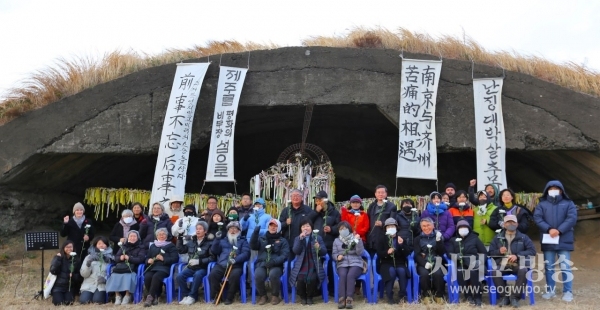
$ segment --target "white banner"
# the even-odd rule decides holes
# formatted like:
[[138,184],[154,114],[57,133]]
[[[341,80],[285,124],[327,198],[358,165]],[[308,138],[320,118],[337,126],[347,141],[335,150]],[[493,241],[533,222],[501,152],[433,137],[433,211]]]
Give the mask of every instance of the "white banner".
[[169,99],[160,142],[150,203],[159,202],[164,203],[169,215],[173,215],[168,208],[168,201],[173,196],[184,197],[193,119],[203,80],[210,63],[178,63]]
[[220,70],[213,121],[208,162],[206,177],[206,181],[235,181],[234,174],[234,131],[238,105],[247,70],[246,68],[225,67],[223,65]]
[[437,179],[437,159],[435,117],[436,100],[439,78],[442,65],[442,61],[402,59],[400,110],[399,123],[399,138],[398,161],[396,178]]
[[473,79],[475,114],[476,142],[477,166],[477,186],[479,190],[484,190],[485,184],[495,184],[500,189],[507,188],[505,158],[506,146],[501,97],[503,82],[503,78],[497,78],[491,79]]

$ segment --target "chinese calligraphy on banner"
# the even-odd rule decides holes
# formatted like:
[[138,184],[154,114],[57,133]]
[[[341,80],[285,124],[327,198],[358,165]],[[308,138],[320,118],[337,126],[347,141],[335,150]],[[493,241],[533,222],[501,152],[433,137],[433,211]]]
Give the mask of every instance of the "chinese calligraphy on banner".
[[225,67],[221,66],[218,84],[212,129],[208,162],[206,177],[206,181],[235,181],[234,174],[234,146],[234,130],[236,119],[239,100],[247,71],[246,68]]
[[432,179],[437,179],[437,156],[436,141],[435,118],[436,98],[442,61],[402,59],[402,65],[400,102],[398,163],[396,177],[401,178]]
[[151,196],[151,203],[158,202],[167,203],[174,194],[183,198],[185,191],[186,178],[190,147],[192,124],[197,103],[202,85],[209,63],[178,63],[164,120]]
[[483,190],[486,184],[495,184],[499,189],[507,188],[505,162],[505,138],[501,98],[503,82],[503,78],[497,78],[491,79],[473,79],[475,114],[476,144],[477,162],[477,185],[479,190]]

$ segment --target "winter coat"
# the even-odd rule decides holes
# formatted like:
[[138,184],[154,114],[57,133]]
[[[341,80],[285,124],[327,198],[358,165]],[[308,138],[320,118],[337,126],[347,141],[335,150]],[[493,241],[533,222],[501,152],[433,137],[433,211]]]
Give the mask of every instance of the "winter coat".
[[[88,255],[82,263],[80,273],[83,279],[83,282],[81,286],[81,292],[86,291],[90,292],[101,291],[106,291],[106,273],[107,267],[114,259],[112,248],[108,247],[105,251],[101,252],[93,248],[91,248]],[[90,267],[86,266],[88,261],[92,261]]]
[[[491,185],[494,189],[494,197],[490,197],[487,194],[488,198],[488,204],[491,203],[495,205],[495,206],[499,205],[500,201],[499,196],[499,191],[498,187],[494,184],[486,184],[483,189],[487,188],[487,186]],[[479,205],[479,201],[477,196],[477,192],[473,186],[469,186],[468,191],[469,197],[469,201],[474,205]]]
[[[518,224],[518,230],[523,233],[527,233],[529,225],[529,220],[531,217],[531,212],[525,207],[514,203],[510,209],[505,206],[502,202],[500,206],[499,206],[492,212],[488,226],[494,231],[504,228],[500,224],[503,220],[504,216],[508,214],[508,212],[512,210],[514,216],[516,212]],[[501,210],[506,213],[500,213]]]
[[[87,256],[89,247],[91,242],[95,235],[95,226],[91,218],[86,217],[82,224],[80,229],[74,220],[72,216],[66,224],[63,223],[62,228],[60,232],[61,237],[66,237],[66,240],[69,240],[73,242],[73,249],[78,255],[83,256],[79,258],[81,259],[85,258]],[[87,234],[89,238],[88,241],[84,242],[83,238],[86,233],[85,225],[91,225],[87,230]]]
[[414,237],[418,236],[421,232],[420,225],[420,217],[416,211],[408,215],[401,211],[399,211],[396,216],[396,220],[398,224],[398,233],[408,244],[412,249]]
[[160,216],[158,221],[151,216],[148,221],[143,221],[140,227],[140,237],[142,238],[144,246],[147,246],[156,239],[155,233],[157,229],[162,228],[166,228],[168,233],[167,241],[172,239],[171,231],[172,229],[172,223],[168,214],[164,213]]
[[[435,231],[428,235],[427,235],[422,232],[419,236],[416,237],[413,243],[414,249],[414,255],[415,263],[419,266],[424,268],[427,262],[431,262],[434,267],[430,270],[434,270],[436,264],[438,260],[438,257],[442,257],[446,252],[446,248],[443,241],[436,241]],[[431,248],[430,248],[426,245],[431,245]]]
[[[574,251],[574,227],[577,221],[577,208],[573,202],[565,192],[561,182],[557,181],[549,181],[544,189],[544,193],[534,211],[533,217],[535,222],[539,229],[541,234],[547,234],[551,228],[559,230],[559,244],[541,244],[541,251]],[[548,196],[548,188],[552,186],[557,186],[562,190],[562,194],[555,197]],[[542,240],[542,235],[539,239]]]
[[[214,240],[211,246],[210,250],[212,254],[216,256],[216,260],[219,265],[225,268],[227,267],[229,258],[231,253],[233,249],[233,245],[229,241],[225,233],[223,238]],[[248,241],[240,236],[238,236],[237,241],[236,247],[239,248],[235,252],[235,261],[234,267],[238,268],[242,268],[244,263],[250,260],[250,247]]]
[[[237,208],[238,213],[238,217],[240,220],[244,218],[246,214],[253,214],[253,206],[251,203],[248,207],[241,206]],[[247,230],[242,230],[242,237],[246,238],[248,234],[247,233],[248,230],[246,229]],[[251,230],[250,235],[252,232]]]
[[[179,254],[187,254],[188,259],[198,259],[200,264],[192,266],[188,265],[185,267],[195,271],[202,269],[207,269],[209,263],[215,261],[215,257],[210,251],[212,244],[213,240],[208,240],[206,234],[199,245],[198,242],[198,237],[194,234],[189,241],[185,245],[183,238],[178,238],[176,246]],[[200,252],[197,251],[200,249]]]
[[71,291],[77,287],[77,283],[81,283],[82,280],[80,274],[81,263],[79,258],[79,254],[78,252],[73,261],[73,270],[72,275],[70,278],[71,270],[71,264],[72,262],[71,257],[64,257],[64,253],[60,256],[54,256],[50,264],[50,273],[57,277],[53,286],[51,292],[67,292],[69,289],[69,282],[71,279]]
[[[280,233],[277,234],[278,238],[272,239],[271,244],[265,235],[259,236],[260,229],[255,229],[251,235],[250,244],[251,250],[258,251],[257,259],[255,264],[255,268],[262,267],[268,267],[264,265],[269,260],[269,267],[283,267],[284,263],[286,263],[290,255],[290,249],[289,244],[286,239],[282,237]],[[269,250],[265,249],[267,245],[271,245]]]
[[367,236],[369,229],[369,217],[367,213],[363,210],[359,210],[359,216],[357,216],[351,211],[344,206],[340,209],[341,211],[341,221],[345,221],[349,223],[353,227],[353,231],[361,236],[363,243],[367,243]]
[[[458,267],[465,269],[469,268],[472,259],[479,261],[479,265],[485,268],[485,264],[487,252],[487,250],[476,232],[470,231],[467,235],[463,237],[458,236],[451,239],[450,245],[449,254],[456,254],[457,256],[456,262],[458,263]],[[483,255],[483,260],[479,260],[480,254]],[[476,265],[471,269],[476,269],[479,267]],[[460,242],[456,239],[461,239]]]
[[[121,238],[123,238],[127,239],[127,237],[123,235],[123,228],[125,224],[120,220],[120,221],[116,223],[109,237],[109,240],[112,241],[113,245],[112,250],[113,248],[113,253],[116,253],[119,249],[118,243],[120,242]],[[129,228],[130,231],[133,230],[139,231],[140,227],[138,223],[134,220]]]
[[[426,208],[421,215],[421,219],[427,217],[431,218],[434,222],[434,227],[442,233],[446,247],[448,248],[450,244],[450,239],[454,236],[455,232],[455,224],[451,214],[446,210],[447,206],[443,203],[440,204],[437,209],[432,203],[428,203]],[[438,214],[436,213],[441,212]]]
[[[515,237],[512,241],[510,245],[510,252],[518,257],[516,264],[520,263],[521,257],[525,258],[525,266],[530,267],[533,260],[532,257],[536,255],[536,250],[534,245],[530,238],[525,234],[517,230]],[[500,248],[507,245],[507,241],[505,235],[506,231],[503,231],[495,237],[492,241],[489,248],[488,255],[494,258],[499,267],[501,264],[502,257],[497,256],[505,256],[500,253]]]
[[292,287],[296,286],[297,279],[302,266],[303,260],[308,257],[306,250],[308,245],[314,259],[314,265],[317,269],[318,288],[320,288],[325,280],[325,272],[323,266],[323,262],[327,253],[324,243],[321,236],[317,236],[316,242],[318,242],[320,246],[317,255],[317,251],[314,245],[315,241],[312,233],[307,237],[309,240],[307,245],[304,239],[300,240],[299,236],[295,238],[292,250],[295,255],[295,262],[293,268],[290,273],[289,283]]
[[452,217],[455,225],[455,227],[459,220],[466,220],[469,224],[470,227],[473,227],[474,223],[474,211],[471,205],[467,204],[461,208],[458,204],[459,203],[457,203],[450,207],[448,211]]
[[[357,243],[355,239],[350,246],[346,245],[340,238],[336,238],[333,244],[331,260],[336,262],[337,268],[344,267],[363,267],[363,262],[362,255],[364,251],[364,244],[360,238]],[[336,260],[339,255],[343,255],[343,259],[340,261]],[[347,248],[350,248],[347,253],[345,253]]]
[[384,282],[392,280],[392,278],[389,272],[389,267],[407,267],[407,258],[413,250],[409,245],[406,238],[402,244],[398,244],[396,235],[392,237],[393,248],[396,250],[391,254],[387,254],[390,247],[389,243],[390,241],[389,237],[387,235],[377,240],[376,249],[378,258],[380,262],[378,264],[378,271],[381,275]]
[[[189,217],[183,217],[176,220],[171,229],[171,233],[173,237],[177,238],[180,236],[194,236],[196,233],[196,225],[199,219],[193,215]],[[184,240],[184,243],[187,243],[187,240]]]
[[[313,228],[319,230],[319,234],[323,239],[328,252],[330,254],[333,247],[334,240],[339,236],[338,225],[341,221],[341,217],[340,213],[333,204],[333,203],[327,200],[327,209],[323,208],[320,213],[315,211],[317,215],[313,222]],[[329,225],[331,231],[327,233],[324,232],[324,227]]]
[[[377,201],[370,204],[367,211],[369,218],[369,224],[370,230],[367,236],[367,248],[375,249],[377,245],[377,241],[380,238],[385,237],[385,227],[383,224],[387,218],[396,218],[397,209],[396,205],[389,201],[380,207],[377,205]],[[378,220],[382,222],[382,226],[375,226],[375,222]]]
[[[271,218],[271,215],[265,212],[264,208],[262,208],[257,211],[255,211],[249,216],[248,220],[241,219],[240,224],[242,228],[242,231],[248,231],[253,233],[257,224],[260,228],[260,236],[264,236],[268,228],[268,224]],[[252,235],[251,234],[246,234],[246,238],[249,243]],[[256,222],[258,217],[258,223]]]
[[142,244],[141,240],[137,240],[139,241],[134,244],[127,242],[121,247],[117,247],[119,248],[116,255],[114,260],[116,264],[116,268],[120,269],[125,266],[120,266],[118,265],[126,264],[124,260],[121,260],[121,255],[123,255],[123,249],[125,249],[125,255],[129,256],[129,268],[131,268],[131,271],[135,273],[139,265],[145,263],[146,251],[147,253],[146,247]]
[[[479,210],[479,206],[474,206],[474,216],[473,231],[477,233],[480,239],[486,247],[490,244],[492,240],[495,236],[495,232],[488,226],[490,222],[491,215],[496,208],[495,204],[488,203],[484,214],[480,214]],[[486,220],[486,224],[481,224],[482,219]]]
[[[288,244],[293,244],[293,241],[299,236],[300,232],[300,223],[303,219],[307,218],[313,223],[317,215],[315,211],[308,206],[303,204],[298,208],[296,209],[291,206],[291,204],[287,204],[289,205],[283,209],[280,215],[279,220],[281,223],[281,233],[283,237],[287,239]],[[291,210],[291,224],[287,225],[286,220],[287,222],[289,210]]]
[[[171,265],[175,264],[179,262],[179,258],[178,253],[176,247],[173,243],[169,243],[161,247],[157,247],[153,242],[147,252],[145,262],[147,271],[161,271],[169,274],[170,272]],[[155,260],[154,258],[160,254],[163,256],[163,260]],[[154,261],[152,265],[149,265],[148,259],[153,259]],[[166,253],[161,253],[161,250],[165,252]]]

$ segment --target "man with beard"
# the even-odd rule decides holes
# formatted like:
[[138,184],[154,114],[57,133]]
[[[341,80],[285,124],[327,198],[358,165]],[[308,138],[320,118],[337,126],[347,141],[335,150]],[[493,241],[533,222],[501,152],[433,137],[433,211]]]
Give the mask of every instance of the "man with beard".
[[[300,234],[300,223],[306,219],[313,223],[317,215],[317,213],[308,206],[303,203],[302,199],[303,195],[301,191],[297,189],[291,191],[290,197],[291,201],[281,212],[279,220],[281,223],[282,229],[281,227],[282,236],[288,240],[288,244],[292,245],[294,241]],[[294,259],[295,255],[290,250],[289,262]]]
[[224,300],[224,304],[228,305],[232,303],[236,294],[239,290],[240,279],[244,262],[248,261],[250,257],[250,248],[247,240],[241,237],[241,231],[239,222],[233,221],[227,225],[227,237],[214,240],[209,251],[218,258],[216,264],[212,269],[209,275],[210,291],[210,296],[211,300],[215,299],[220,289],[221,280],[226,273],[231,265],[232,268],[227,281],[229,288]]

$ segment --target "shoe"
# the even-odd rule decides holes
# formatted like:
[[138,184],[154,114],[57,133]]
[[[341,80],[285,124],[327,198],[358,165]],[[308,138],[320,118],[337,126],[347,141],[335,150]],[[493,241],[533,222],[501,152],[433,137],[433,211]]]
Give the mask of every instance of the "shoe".
[[307,299],[307,304],[310,305],[314,305],[314,302],[312,297],[311,297]]
[[195,303],[196,301],[197,300],[189,296],[186,298],[188,298],[186,302],[186,305],[191,305]]
[[152,295],[148,295],[146,298],[144,305],[144,307],[148,307],[152,306],[153,301],[154,299]]
[[549,291],[545,292],[547,293],[542,294],[542,298],[545,299],[551,299],[556,296],[555,292]]
[[131,295],[127,294],[128,295],[125,295],[122,299],[121,305],[128,305],[131,301]]
[[387,300],[387,304],[392,305],[396,304],[395,303],[394,299],[392,298],[388,298]]
[[158,305],[159,301],[158,296],[152,301],[152,304],[153,306]]
[[345,301],[346,307],[346,309],[353,309],[353,299],[351,297],[347,297]]
[[178,303],[181,305],[188,305],[188,301],[189,297],[187,296],[186,296]]
[[482,298],[480,297],[476,297],[474,301],[474,306],[477,307],[482,307]]
[[338,301],[338,309],[344,309],[346,306],[346,299],[344,297],[340,297]]
[[271,303],[272,305],[276,305],[280,303],[281,302],[281,298],[280,300],[279,296],[273,296],[275,295],[271,296]]
[[433,302],[430,296],[429,298],[428,296],[426,297],[422,297],[422,298],[421,302],[425,305],[428,305],[432,303]]
[[518,308],[519,306],[519,300],[516,298],[511,298],[510,303],[513,308]]
[[308,300],[305,298],[301,298],[301,304],[303,305],[307,305],[308,304]]
[[508,296],[504,296],[501,300],[498,305],[499,305],[499,307],[507,306],[510,305],[510,298]]
[[467,296],[466,299],[467,303],[469,303],[471,305],[475,305],[475,301],[473,297],[471,296]]
[[113,304],[118,305],[122,304],[122,298],[119,293],[117,293],[115,299],[115,303]]
[[229,305],[233,303],[234,302],[230,299],[225,299],[224,303],[225,305]]
[[439,305],[441,305],[445,304],[444,299],[441,297],[434,297],[435,302]]
[[571,302],[573,299],[573,294],[570,292],[564,292],[563,295],[562,300],[566,302]]
[[268,299],[266,295],[262,296],[259,298],[258,305],[265,305],[267,303]]

